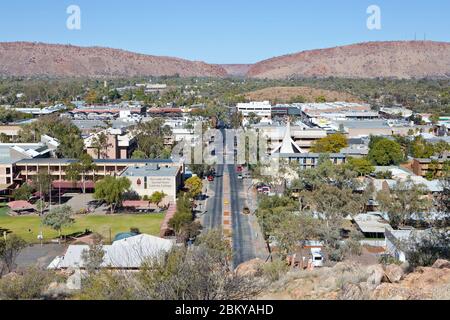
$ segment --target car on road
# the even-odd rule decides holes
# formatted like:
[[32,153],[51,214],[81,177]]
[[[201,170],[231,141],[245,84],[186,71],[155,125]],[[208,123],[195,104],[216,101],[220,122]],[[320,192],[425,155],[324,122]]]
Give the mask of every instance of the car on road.
[[251,179],[251,174],[248,172],[247,172],[243,174],[243,178],[246,179]]

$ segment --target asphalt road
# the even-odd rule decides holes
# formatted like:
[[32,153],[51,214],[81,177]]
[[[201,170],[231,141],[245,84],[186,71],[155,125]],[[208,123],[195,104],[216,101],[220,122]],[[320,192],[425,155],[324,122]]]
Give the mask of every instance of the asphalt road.
[[216,168],[216,177],[214,181],[210,184],[210,188],[212,188],[208,194],[210,197],[208,200],[206,209],[207,211],[204,217],[203,227],[207,230],[215,229],[220,228],[222,224],[223,204],[223,180],[224,166],[219,164]]
[[252,236],[248,216],[242,215],[244,204],[240,194],[243,194],[243,182],[237,178],[236,166],[232,165],[227,165],[227,173],[229,174],[230,188],[230,200],[232,220],[233,236],[233,266],[235,267],[244,262],[254,259],[255,255],[252,240]]

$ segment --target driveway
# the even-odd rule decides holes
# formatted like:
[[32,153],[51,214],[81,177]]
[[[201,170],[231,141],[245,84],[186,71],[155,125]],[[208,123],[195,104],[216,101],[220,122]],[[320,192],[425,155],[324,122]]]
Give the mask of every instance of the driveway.
[[46,268],[55,257],[63,255],[66,250],[66,246],[58,244],[46,244],[42,245],[39,244],[35,245],[29,246],[21,251],[16,260],[17,268],[20,269],[36,266],[40,268]]

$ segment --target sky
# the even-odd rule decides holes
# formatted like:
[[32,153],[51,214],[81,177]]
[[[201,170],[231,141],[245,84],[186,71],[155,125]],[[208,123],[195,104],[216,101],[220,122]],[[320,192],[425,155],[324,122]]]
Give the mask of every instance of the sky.
[[[73,0],[6,0],[0,2],[0,41],[30,41],[87,46],[103,46],[147,54],[177,57],[214,63],[252,63],[272,57],[301,51],[369,41],[407,40],[422,39],[450,42],[450,1],[444,0],[273,0]],[[381,15],[381,29],[371,30],[367,29],[367,8],[372,5],[378,5]],[[69,30],[66,25],[69,15],[66,9],[71,5],[77,5],[80,9],[81,30]]]

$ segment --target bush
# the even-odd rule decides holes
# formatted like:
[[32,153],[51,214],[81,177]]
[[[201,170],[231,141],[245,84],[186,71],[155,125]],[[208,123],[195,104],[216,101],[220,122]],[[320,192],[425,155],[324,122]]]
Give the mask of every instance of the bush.
[[263,275],[271,281],[274,282],[280,279],[280,277],[286,273],[289,269],[289,266],[283,261],[278,259],[271,262],[263,265]]
[[0,280],[0,299],[9,300],[29,300],[42,299],[50,283],[54,281],[53,274],[47,271],[41,270],[37,268],[31,268],[22,273],[23,275],[12,274],[5,277]]

